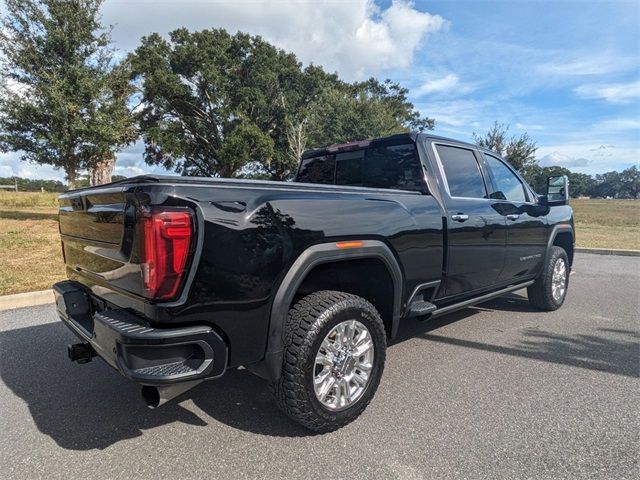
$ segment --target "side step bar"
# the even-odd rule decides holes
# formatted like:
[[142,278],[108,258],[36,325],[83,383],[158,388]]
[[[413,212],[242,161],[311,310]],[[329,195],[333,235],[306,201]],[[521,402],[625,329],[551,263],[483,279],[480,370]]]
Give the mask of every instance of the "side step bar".
[[482,303],[489,300],[520,289],[525,288],[533,284],[536,280],[532,280],[519,284],[510,286],[497,291],[488,293],[479,297],[472,298],[464,301],[436,309],[429,318],[434,318],[461,309],[477,304]]

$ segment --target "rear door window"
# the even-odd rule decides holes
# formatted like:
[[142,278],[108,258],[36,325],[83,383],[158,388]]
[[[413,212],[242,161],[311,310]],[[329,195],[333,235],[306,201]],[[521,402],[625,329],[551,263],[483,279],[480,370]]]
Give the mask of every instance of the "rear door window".
[[449,192],[452,197],[483,198],[487,198],[487,194],[483,178],[476,158],[473,151],[465,148],[443,145],[435,145],[444,171]]

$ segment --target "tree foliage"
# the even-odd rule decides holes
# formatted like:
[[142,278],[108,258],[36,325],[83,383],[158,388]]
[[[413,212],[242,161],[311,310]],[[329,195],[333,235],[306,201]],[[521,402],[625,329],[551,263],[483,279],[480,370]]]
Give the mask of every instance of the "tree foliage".
[[280,180],[286,178],[297,165],[302,151],[312,145],[317,146],[338,141],[380,136],[413,127],[432,128],[433,120],[421,118],[407,99],[407,90],[389,81],[379,82],[374,79],[349,85],[314,65],[304,68],[294,55],[278,49],[259,37],[239,33],[231,35],[222,29],[194,32],[180,29],[170,33],[168,41],[156,34],[143,38],[142,44],[131,57],[135,81],[140,84],[142,107],[138,115],[145,146],[145,160],[150,164],[159,164],[187,175],[217,176],[228,177],[244,173],[253,166],[252,173]]
[[496,120],[492,127],[483,136],[473,132],[473,139],[478,146],[494,151],[507,160],[529,183],[533,183],[533,178],[537,165],[535,154],[537,147],[535,143],[526,132],[518,136],[514,135],[508,136],[509,125],[499,124]]
[[3,28],[0,34],[2,89],[0,96],[0,151],[22,151],[22,159],[61,168],[65,171],[70,186],[74,185],[78,170],[93,167],[106,159],[113,160],[115,151],[135,139],[134,124],[126,104],[131,92],[126,63],[116,64],[110,44],[110,32],[104,30],[100,23],[99,10],[102,0],[5,0],[6,13],[2,19]]

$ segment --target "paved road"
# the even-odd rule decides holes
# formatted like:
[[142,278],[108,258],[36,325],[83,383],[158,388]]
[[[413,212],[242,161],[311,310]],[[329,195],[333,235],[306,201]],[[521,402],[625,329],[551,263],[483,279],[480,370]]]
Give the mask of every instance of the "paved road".
[[275,408],[265,383],[243,370],[233,371],[217,382],[200,385],[178,401],[153,412],[142,405],[137,386],[123,379],[98,360],[86,365],[71,364],[66,358],[66,345],[75,339],[56,319],[51,305],[0,313],[0,477],[5,478],[222,478],[580,478],[639,478],[640,434],[640,297],[640,258],[578,255],[567,302],[560,311],[548,314],[532,311],[521,294],[484,304],[432,322],[409,321],[401,329],[401,339],[389,348],[386,371],[374,401],[358,421],[333,434],[313,435],[289,421]]

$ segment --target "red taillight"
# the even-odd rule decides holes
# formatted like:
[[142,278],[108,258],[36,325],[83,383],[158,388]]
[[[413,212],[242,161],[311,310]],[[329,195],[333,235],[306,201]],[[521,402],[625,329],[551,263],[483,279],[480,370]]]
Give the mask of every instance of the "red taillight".
[[162,300],[169,300],[176,296],[179,287],[186,273],[187,265],[193,233],[192,213],[185,211],[164,211],[152,211],[144,220],[144,253],[143,276],[146,294],[151,298]]

